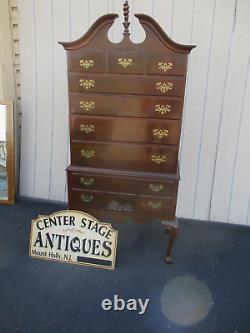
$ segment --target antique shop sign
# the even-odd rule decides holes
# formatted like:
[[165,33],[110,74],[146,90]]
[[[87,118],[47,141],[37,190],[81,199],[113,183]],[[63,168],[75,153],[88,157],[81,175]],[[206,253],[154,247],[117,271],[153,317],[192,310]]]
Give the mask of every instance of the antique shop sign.
[[32,257],[44,259],[71,263],[73,264],[94,266],[109,269],[115,269],[115,264],[117,243],[118,231],[114,230],[110,224],[102,223],[98,221],[95,217],[83,212],[71,210],[56,212],[49,216],[40,216],[36,219],[32,220],[29,252]]

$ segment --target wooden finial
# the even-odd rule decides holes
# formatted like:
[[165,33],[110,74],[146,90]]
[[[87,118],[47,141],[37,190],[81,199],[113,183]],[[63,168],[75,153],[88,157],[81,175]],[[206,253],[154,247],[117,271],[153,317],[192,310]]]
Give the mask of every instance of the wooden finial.
[[127,0],[124,3],[123,7],[124,15],[124,23],[123,23],[125,30],[124,28],[124,32],[123,35],[126,36],[130,36],[129,29],[130,24],[129,19],[129,5]]

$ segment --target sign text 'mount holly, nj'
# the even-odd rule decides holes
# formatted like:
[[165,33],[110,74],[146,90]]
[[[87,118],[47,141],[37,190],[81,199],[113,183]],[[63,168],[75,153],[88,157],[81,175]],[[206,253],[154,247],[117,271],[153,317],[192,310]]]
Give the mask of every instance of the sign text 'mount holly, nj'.
[[117,241],[118,232],[112,228],[111,224],[102,223],[92,216],[83,212],[69,210],[54,213],[49,216],[40,216],[32,222],[30,241],[30,256],[43,259],[60,261],[83,265],[89,265],[111,269],[114,269],[115,264]]

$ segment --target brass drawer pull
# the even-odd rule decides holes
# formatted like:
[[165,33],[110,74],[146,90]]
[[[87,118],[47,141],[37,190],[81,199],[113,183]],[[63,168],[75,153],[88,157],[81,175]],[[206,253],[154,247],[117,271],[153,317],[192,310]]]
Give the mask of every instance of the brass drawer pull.
[[80,178],[80,183],[87,186],[93,185],[95,181],[93,178]]
[[95,131],[95,126],[92,124],[88,125],[82,124],[80,126],[80,131],[85,132],[83,133],[89,134]]
[[87,203],[92,201],[94,198],[94,196],[93,195],[89,195],[83,194],[82,196],[81,194],[81,199],[82,201]]
[[163,71],[166,72],[169,70],[173,69],[173,63],[171,62],[159,62],[158,64],[158,68]]
[[162,92],[163,93],[167,93],[168,91],[173,89],[173,83],[169,82],[165,83],[167,82],[160,82],[156,83],[156,89]]
[[108,205],[108,209],[110,210],[119,211],[129,212],[133,211],[133,207],[132,207],[131,203],[127,202],[129,203],[124,202],[120,202],[116,200],[112,200]]
[[151,158],[152,162],[153,162],[157,164],[159,164],[166,163],[167,159],[167,155],[163,154],[164,155],[155,154],[154,155],[153,154]]
[[171,111],[171,105],[161,105],[157,104],[156,106],[155,104],[155,111],[163,115],[168,114],[166,113]]
[[87,90],[91,88],[95,87],[95,81],[91,79],[90,80],[80,79],[79,82],[81,87],[82,87]]
[[164,189],[164,185],[160,184],[150,184],[149,187],[153,192],[159,192],[163,190]]
[[156,210],[161,208],[162,206],[162,202],[158,201],[148,201],[148,203],[149,207]]
[[95,107],[95,102],[93,101],[80,101],[80,108],[81,108],[86,111],[89,111],[94,109]]
[[124,68],[127,68],[128,66],[132,66],[133,60],[130,58],[119,58],[118,60],[118,64]]
[[93,150],[88,150],[85,149],[81,150],[81,156],[82,156],[88,159],[96,157],[95,156],[95,151]]
[[164,138],[162,137],[167,137],[169,134],[169,130],[165,129],[161,130],[163,129],[153,129],[153,136],[155,136],[159,138],[160,139]]
[[94,67],[94,60],[90,59],[83,59],[81,60],[80,61],[80,66],[86,69],[90,69],[90,68]]

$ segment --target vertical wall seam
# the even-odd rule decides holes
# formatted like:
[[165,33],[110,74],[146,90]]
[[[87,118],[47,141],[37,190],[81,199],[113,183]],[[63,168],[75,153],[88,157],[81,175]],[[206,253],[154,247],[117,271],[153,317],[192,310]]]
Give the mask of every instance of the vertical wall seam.
[[228,54],[226,66],[226,73],[224,82],[224,86],[222,98],[221,109],[219,121],[218,132],[216,142],[216,151],[213,170],[212,179],[212,185],[210,202],[209,213],[209,220],[211,220],[212,214],[212,207],[214,194],[215,180],[215,175],[217,167],[218,159],[218,153],[221,136],[222,118],[223,120],[224,114],[225,98],[226,90],[228,82],[229,71],[230,67],[231,59],[232,48],[234,32],[234,26],[235,24],[233,19],[230,41],[228,50]]
[[246,223],[244,224],[248,225],[248,221],[250,218],[250,192],[249,194],[248,203],[247,214]]
[[231,211],[232,197],[233,189],[235,185],[235,176],[237,160],[238,156],[239,146],[240,132],[242,124],[243,114],[245,104],[246,94],[247,85],[249,77],[250,58],[250,54],[249,52],[246,75],[244,83],[243,93],[241,102],[240,115],[239,124],[237,130],[237,136],[233,163],[232,181],[231,183],[229,201],[229,206],[227,214],[227,221],[229,221]]
[[37,83],[37,39],[36,18],[36,8],[35,1],[37,0],[33,0],[33,13],[34,37],[34,69],[35,93],[35,101],[34,105],[35,111],[35,129],[34,136],[35,134],[34,151],[34,162],[33,181],[33,197],[35,197],[36,185],[36,175],[37,155],[37,117],[38,113],[37,106],[37,96],[38,92]]
[[197,198],[198,183],[200,172],[200,168],[201,152],[203,143],[204,135],[203,135],[205,123],[205,117],[207,109],[207,99],[208,87],[210,79],[210,78],[211,56],[213,47],[214,35],[214,30],[216,10],[217,0],[214,0],[213,12],[211,28],[211,32],[209,44],[209,56],[206,74],[205,93],[202,111],[201,127],[200,136],[198,155],[197,166],[196,170],[197,170],[196,174],[194,195],[193,208],[192,217],[194,218],[195,214]]
[[152,0],[152,17],[155,18],[155,0]]
[[[71,0],[69,0],[69,38],[70,42],[72,38],[72,13]],[[69,137],[69,133],[68,131],[67,136],[66,154],[65,169],[68,165],[69,153],[69,145],[70,141]],[[66,175],[65,176],[65,182],[64,197],[64,201],[66,201],[67,190],[67,186]],[[89,0],[88,2],[88,21],[89,19]]]
[[174,17],[175,9],[174,0],[172,0],[171,13],[171,25],[170,30],[171,38],[173,38],[174,22]]
[[52,55],[51,59],[52,67],[52,73],[51,81],[52,79],[51,94],[51,99],[52,97],[51,104],[52,111],[51,118],[51,141],[50,162],[50,168],[49,183],[49,187],[48,198],[51,199],[52,173],[53,156],[54,148],[53,144],[54,140],[54,125],[55,119],[54,115],[55,107],[55,100],[54,96],[55,88],[54,90],[55,82],[55,50],[54,46],[55,40],[54,31],[55,33],[54,24],[54,0],[51,0],[51,25],[52,29],[51,34],[51,47]]
[[[183,124],[185,123],[186,115],[186,109],[187,101],[187,97],[189,97],[188,93],[189,89],[190,80],[189,71],[189,67],[188,65],[187,71],[186,84],[185,91],[185,95],[183,108],[182,123]],[[196,0],[193,0],[192,11],[191,27],[190,32],[190,40],[189,44],[191,45],[193,41],[194,25],[195,8],[196,4]],[[179,161],[181,165],[181,163],[183,151],[183,141],[185,130],[185,126],[182,126],[182,131],[180,145]]]
[[[90,19],[90,0],[88,0],[88,27],[89,29]],[[71,3],[71,0],[70,0],[70,4]],[[72,5],[70,5],[70,6],[71,6]],[[87,30],[88,30],[88,29],[87,28]]]

